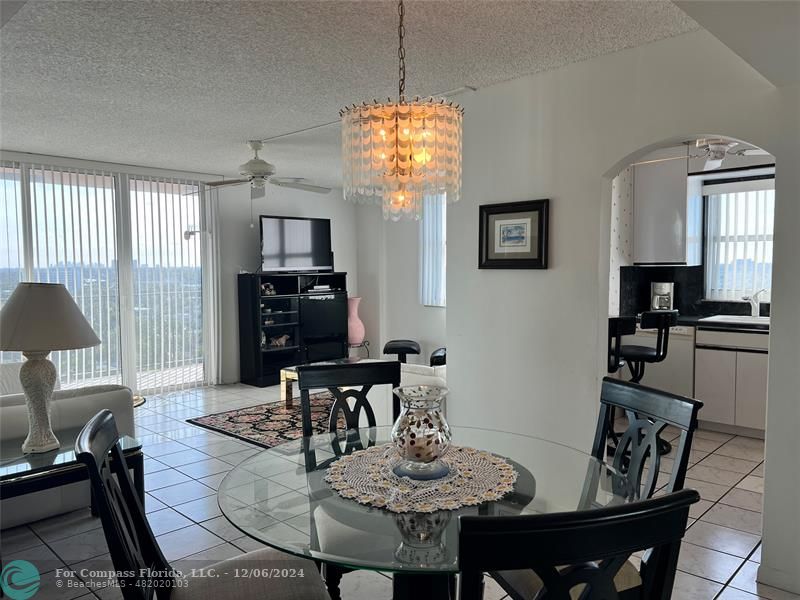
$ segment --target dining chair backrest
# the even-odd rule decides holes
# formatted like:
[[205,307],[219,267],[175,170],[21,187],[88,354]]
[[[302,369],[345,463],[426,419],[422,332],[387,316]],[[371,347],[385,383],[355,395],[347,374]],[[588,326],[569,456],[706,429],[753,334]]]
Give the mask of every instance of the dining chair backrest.
[[497,517],[462,516],[459,520],[459,540],[460,600],[478,600],[482,593],[482,576],[484,572],[514,570],[531,570],[542,584],[535,596],[535,600],[573,600],[572,591],[583,586],[580,599],[614,600],[619,598],[614,579],[633,553],[650,549],[643,558],[639,572],[641,592],[634,597],[652,600],[667,600],[671,597],[681,540],[685,532],[690,505],[701,499],[695,490],[684,490],[656,498],[604,508],[567,513]]
[[119,442],[119,435],[112,412],[105,408],[89,421],[80,432],[75,443],[76,458],[88,468],[93,497],[101,520],[113,566],[118,575],[121,594],[125,600],[150,600],[156,592],[161,593],[170,587],[169,581],[173,579],[170,566],[164,557],[146,518],[144,509],[134,488]]
[[[606,460],[607,440],[613,426],[610,415],[614,408],[623,409],[629,423],[625,431],[619,438],[611,463],[615,470],[626,475],[626,484],[633,498],[649,498],[655,493],[661,464],[661,454],[658,450],[659,441],[668,425],[680,430],[672,469],[666,490],[671,492],[683,489],[694,432],[697,427],[698,413],[704,404],[700,401],[628,382],[606,377],[602,382],[600,414],[598,418],[592,453],[600,461]],[[648,477],[643,481],[645,470]]]
[[[297,367],[298,384],[301,394],[301,403],[303,427],[303,435],[307,437],[313,434],[310,393],[312,389],[326,388],[335,399],[330,411],[328,431],[332,433],[339,430],[339,418],[343,417],[345,431],[357,429],[363,411],[369,427],[376,426],[375,415],[367,396],[374,385],[389,385],[396,389],[400,384],[400,363],[396,361],[362,361],[348,364],[314,364]],[[399,417],[399,399],[393,395],[393,419]],[[347,401],[353,398],[354,404],[352,409]]]

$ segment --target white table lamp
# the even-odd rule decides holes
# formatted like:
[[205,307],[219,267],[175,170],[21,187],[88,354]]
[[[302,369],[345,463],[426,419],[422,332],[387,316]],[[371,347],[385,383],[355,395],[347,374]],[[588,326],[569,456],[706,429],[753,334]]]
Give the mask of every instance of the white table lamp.
[[56,449],[61,445],[53,432],[50,421],[50,401],[57,376],[55,367],[48,357],[51,351],[77,349],[95,346],[101,342],[64,285],[45,283],[20,283],[0,310],[0,351],[21,351],[27,359],[20,369],[20,381],[26,397],[29,421],[29,433],[22,447],[23,453],[42,453]]

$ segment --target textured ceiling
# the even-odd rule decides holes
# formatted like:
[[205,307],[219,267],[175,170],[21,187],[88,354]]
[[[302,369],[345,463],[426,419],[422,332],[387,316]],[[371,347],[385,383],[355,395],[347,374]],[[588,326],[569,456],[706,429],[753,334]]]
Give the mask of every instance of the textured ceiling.
[[[336,120],[343,104],[396,94],[396,9],[393,2],[291,1],[234,2],[156,1],[111,1],[101,2],[36,0],[27,2],[0,30],[0,148],[209,173],[235,174],[237,165],[248,159],[245,139],[269,137]],[[699,26],[669,1],[421,1],[409,0],[406,5],[408,93],[424,95],[470,86],[478,87],[691,31]],[[263,156],[278,167],[279,176],[306,176],[323,185],[339,185],[339,127],[334,126],[268,143]]]

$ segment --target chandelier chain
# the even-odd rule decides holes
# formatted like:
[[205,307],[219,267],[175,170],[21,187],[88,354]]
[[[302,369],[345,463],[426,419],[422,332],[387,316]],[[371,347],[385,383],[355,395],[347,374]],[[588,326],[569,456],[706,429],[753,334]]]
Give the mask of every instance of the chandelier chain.
[[404,20],[405,13],[403,0],[399,0],[398,7],[399,23],[398,28],[399,46],[398,50],[399,66],[399,99],[402,103],[405,99],[405,83],[406,71],[405,58],[404,37],[405,33]]

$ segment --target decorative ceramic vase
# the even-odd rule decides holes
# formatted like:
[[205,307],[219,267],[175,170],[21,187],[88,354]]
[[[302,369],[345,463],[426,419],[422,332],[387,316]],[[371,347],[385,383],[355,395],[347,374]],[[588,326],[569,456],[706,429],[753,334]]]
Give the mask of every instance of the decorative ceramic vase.
[[447,548],[442,538],[452,514],[448,511],[439,511],[434,513],[408,513],[395,515],[395,520],[402,537],[402,542],[395,552],[395,556],[400,563],[417,566],[430,566],[444,563],[448,558]]
[[365,340],[365,327],[358,314],[358,309],[361,299],[360,297],[352,297],[348,299],[348,343],[351,345],[360,345]]
[[438,386],[416,385],[395,388],[394,392],[400,398],[402,410],[392,429],[391,438],[402,460],[394,469],[395,474],[419,480],[438,479],[448,474],[449,470],[448,466],[440,460],[450,445],[451,433],[440,406],[448,392],[447,388]]

